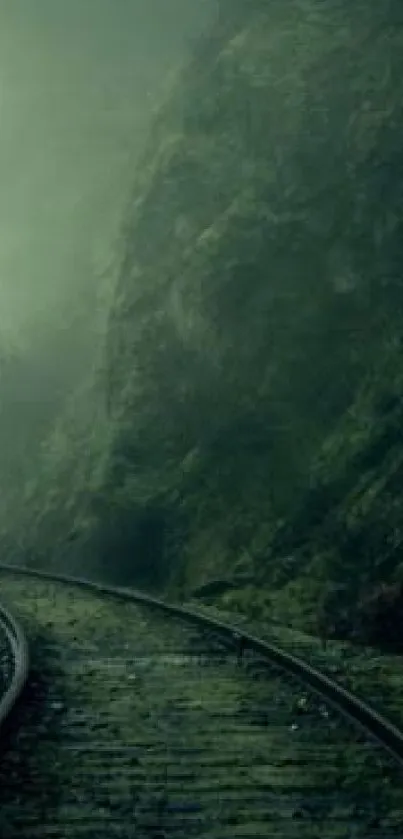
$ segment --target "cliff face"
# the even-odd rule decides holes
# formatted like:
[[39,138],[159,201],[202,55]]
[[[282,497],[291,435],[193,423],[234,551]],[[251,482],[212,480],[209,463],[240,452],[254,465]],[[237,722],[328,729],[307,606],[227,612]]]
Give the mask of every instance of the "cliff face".
[[[116,547],[129,565],[141,573],[187,588],[211,577],[243,571],[256,582],[278,587],[282,611],[303,610],[306,620],[330,581],[350,576],[353,585],[391,575],[399,561],[400,467],[403,456],[400,437],[402,373],[400,342],[402,305],[401,273],[403,249],[401,201],[402,175],[403,16],[398,3],[306,3],[238,4],[237,15],[204,43],[165,111],[160,114],[136,180],[133,203],[127,223],[118,289],[109,324],[106,385],[115,438],[108,464],[106,498],[115,498],[112,522],[106,504],[102,544]],[[145,568],[142,556],[146,543],[150,550]]]
[[399,565],[402,448],[400,436],[403,378],[401,345],[403,234],[401,195],[403,176],[403,12],[398,2],[257,2],[223,5],[221,20],[200,46],[171,99],[158,116],[136,179],[122,243],[123,253],[105,350],[104,384],[107,391],[109,434],[108,453],[91,507],[96,522],[94,546],[102,564],[115,563],[116,574],[132,580],[184,592],[214,577],[247,577],[251,586],[228,593],[227,600],[247,608],[249,596],[257,609],[260,591],[271,591],[272,609],[311,626],[318,602],[333,583],[348,580],[346,600],[351,607],[362,585],[393,577]]

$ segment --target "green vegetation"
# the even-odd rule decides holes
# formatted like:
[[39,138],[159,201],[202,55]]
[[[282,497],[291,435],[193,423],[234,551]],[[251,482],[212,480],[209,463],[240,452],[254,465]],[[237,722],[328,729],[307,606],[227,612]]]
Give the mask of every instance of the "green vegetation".
[[[403,682],[401,674],[401,657],[376,651],[370,646],[360,646],[350,641],[331,641],[324,644],[321,638],[286,625],[281,621],[274,620],[259,600],[256,611],[252,610],[250,601],[241,602],[225,597],[215,607],[190,601],[189,606],[238,626],[240,631],[248,631],[304,659],[339,682],[395,723],[399,728],[403,728]],[[280,611],[281,618],[284,612]]]
[[288,2],[253,2],[223,3],[213,32],[200,43],[191,63],[158,113],[133,188],[133,198],[122,235],[122,255],[105,345],[101,384],[106,393],[106,412],[95,413],[95,438],[84,428],[52,439],[46,476],[30,488],[36,504],[27,503],[26,552],[40,543],[43,561],[64,566],[85,561],[101,574],[149,587],[162,587],[177,598],[216,578],[238,583],[226,596],[242,609],[266,609],[302,628],[383,641],[358,604],[384,583],[400,584],[403,566],[401,551],[403,375],[401,274],[403,239],[401,203],[403,110],[403,16],[400,2]]
[[220,641],[203,638],[196,629],[146,609],[42,581],[14,578],[1,574],[1,597],[23,622],[31,645],[31,679],[9,735],[8,749],[0,764],[2,799],[0,823],[3,836],[108,836],[120,833],[142,837],[197,835],[205,838],[229,839],[235,836],[267,836],[268,828],[274,836],[340,839],[352,836],[362,839],[376,826],[389,835],[401,835],[402,822],[399,771],[392,761],[342,719],[280,673],[251,660],[238,667],[235,654],[220,650]]

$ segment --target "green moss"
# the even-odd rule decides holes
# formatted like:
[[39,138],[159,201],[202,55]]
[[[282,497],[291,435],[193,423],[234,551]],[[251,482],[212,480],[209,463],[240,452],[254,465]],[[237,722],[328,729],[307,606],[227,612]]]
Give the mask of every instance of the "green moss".
[[247,614],[270,594],[275,609],[297,625],[313,628],[326,589],[347,579],[346,609],[353,613],[361,587],[392,578],[401,563],[400,544],[403,397],[401,264],[403,259],[401,218],[403,53],[402,16],[397,0],[381,7],[368,0],[357,3],[286,2],[231,4],[199,47],[158,114],[136,177],[121,242],[122,253],[108,325],[101,385],[107,396],[107,408],[80,425],[68,424],[49,443],[43,474],[30,490],[23,544],[37,546],[43,560],[62,566],[82,559],[99,574],[180,594],[217,577],[234,578],[240,558],[249,555],[248,586],[233,594],[233,602]]
[[[372,811],[399,826],[397,779],[387,762],[380,762],[371,746],[359,743],[344,722],[334,716],[299,715],[297,728],[292,729],[302,690],[275,673],[263,672],[250,661],[238,668],[235,655],[210,656],[203,667],[203,654],[219,651],[219,645],[200,638],[197,632],[133,605],[108,601],[84,592],[33,580],[14,579],[2,574],[2,596],[23,619],[32,644],[32,702],[23,704],[16,738],[1,765],[3,830],[8,817],[14,825],[17,816],[23,835],[46,835],[56,828],[64,837],[73,825],[110,835],[116,824],[145,836],[159,824],[166,832],[188,828],[186,806],[199,821],[206,836],[266,835],[269,828],[275,835],[331,836],[336,816],[344,816],[344,827],[363,837]],[[123,748],[117,759],[96,750],[99,744]],[[301,807],[308,807],[302,819],[291,817]],[[125,749],[129,744],[137,749],[131,756]],[[389,788],[384,791],[382,777],[389,779]],[[362,816],[351,808],[362,804]],[[21,775],[24,779],[24,793],[21,797]],[[61,706],[52,710],[54,698]]]

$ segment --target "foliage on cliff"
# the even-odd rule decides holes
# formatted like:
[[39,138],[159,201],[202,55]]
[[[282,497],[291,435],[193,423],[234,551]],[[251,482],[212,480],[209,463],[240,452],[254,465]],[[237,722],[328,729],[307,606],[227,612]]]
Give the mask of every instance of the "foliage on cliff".
[[162,512],[161,529],[173,543],[160,561],[172,563],[173,580],[183,584],[249,567],[256,580],[285,590],[303,588],[308,612],[329,583],[352,574],[354,584],[394,572],[399,556],[384,549],[383,537],[393,539],[394,518],[398,518],[400,375],[402,221],[400,200],[403,169],[400,135],[402,126],[403,17],[398,3],[318,3],[306,2],[237,4],[236,26],[224,26],[200,49],[179,90],[161,115],[136,180],[132,210],[127,221],[118,293],[110,320],[107,385],[113,421],[121,425],[110,461],[111,481],[135,507]]
[[107,394],[108,447],[90,510],[94,519],[93,542],[104,566],[112,554],[126,579],[163,585],[178,593],[217,576],[247,578],[251,583],[223,596],[230,605],[255,609],[270,590],[272,611],[312,627],[331,589],[345,582],[341,599],[351,620],[362,589],[399,573],[401,485],[402,353],[401,347],[403,232],[401,189],[403,174],[403,12],[400,2],[313,0],[244,2],[223,5],[213,32],[201,42],[171,98],[158,114],[133,187],[133,198],[122,236],[122,258],[105,348],[104,386]]

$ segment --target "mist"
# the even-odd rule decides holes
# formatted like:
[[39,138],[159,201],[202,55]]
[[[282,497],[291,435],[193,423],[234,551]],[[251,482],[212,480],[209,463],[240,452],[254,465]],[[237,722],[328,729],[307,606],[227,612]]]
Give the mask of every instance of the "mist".
[[403,837],[400,775],[403,735],[403,286],[403,0],[336,0],[0,0],[0,609],[1,839],[29,836],[165,837],[212,836]]
[[151,113],[163,92],[168,74],[174,73],[187,49],[188,40],[201,29],[208,16],[209,3],[190,4],[187,0],[86,0],[9,0],[0,0],[0,101],[1,117],[0,150],[0,332],[23,339],[47,328],[63,330],[83,305],[89,306],[99,275],[109,263],[111,243],[121,215],[137,152],[141,146]]
[[212,12],[212,0],[195,4],[183,0],[63,0],[0,0],[0,357],[0,428],[2,477],[15,475],[29,439],[34,447],[63,402],[91,368],[104,321],[105,287],[112,282],[115,240],[127,200],[137,156],[145,143],[150,119],[189,50],[192,39],[201,32]]

